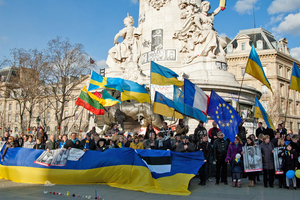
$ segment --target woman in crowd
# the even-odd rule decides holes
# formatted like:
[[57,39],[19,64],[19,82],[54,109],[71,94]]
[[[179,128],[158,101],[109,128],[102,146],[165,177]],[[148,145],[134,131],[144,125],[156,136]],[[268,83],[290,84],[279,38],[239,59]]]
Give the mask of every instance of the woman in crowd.
[[65,133],[62,137],[62,139],[59,144],[59,148],[64,148],[65,145],[68,139],[66,134]]
[[41,139],[41,143],[44,144],[47,142],[48,138],[47,134],[41,126],[39,129],[38,135],[37,133],[37,138],[40,138]]
[[145,149],[154,149],[155,147],[156,138],[156,134],[155,132],[151,132],[149,135],[150,138],[149,139],[145,141]]
[[242,154],[243,154],[242,149],[243,145],[242,142],[238,136],[236,136],[235,139],[234,143],[231,143],[228,148],[227,155],[225,161],[225,162],[230,163],[234,160],[237,153]]
[[274,186],[274,178],[275,174],[274,161],[273,152],[274,154],[274,147],[272,143],[270,141],[270,136],[267,135],[263,137],[263,143],[260,145],[261,149],[263,165],[263,172],[264,176],[263,179],[264,183],[264,187],[268,187],[268,179],[269,181],[269,185],[272,189]]
[[153,133],[155,134],[155,132],[153,128],[152,124],[149,124],[146,130],[145,137],[144,138],[145,140],[150,138],[150,134]]
[[4,158],[6,154],[8,149],[10,148],[14,148],[15,146],[14,141],[13,143],[14,139],[11,135],[10,137],[9,135],[8,140],[6,144],[5,148],[2,155],[1,162],[5,161],[4,160]]
[[42,142],[43,138],[38,138],[36,139],[36,143],[33,148],[34,149],[43,149],[44,151],[45,147],[45,146]]
[[37,142],[33,141],[33,135],[28,135],[28,138],[26,142],[25,142],[23,147],[26,148],[31,148],[32,149],[36,143]]
[[[295,151],[292,150],[292,148],[291,144],[289,144],[285,147],[285,151],[281,153],[281,155],[283,158],[282,170],[283,170],[286,177],[286,173],[290,170],[295,171],[293,170],[297,170],[298,160],[298,158]],[[290,180],[287,176],[286,178],[286,189],[289,189],[290,187]],[[295,175],[292,180],[294,188],[295,191],[297,188],[296,184],[296,180]]]
[[136,134],[133,139],[133,141],[130,145],[130,148],[137,149],[144,149],[143,145],[139,140],[139,138]]
[[[249,172],[247,173],[249,181],[249,185],[248,186],[250,187],[254,187],[255,176],[256,177],[258,176],[258,172]],[[246,141],[245,147],[254,147],[257,145],[255,145],[253,140],[251,136],[249,136]]]

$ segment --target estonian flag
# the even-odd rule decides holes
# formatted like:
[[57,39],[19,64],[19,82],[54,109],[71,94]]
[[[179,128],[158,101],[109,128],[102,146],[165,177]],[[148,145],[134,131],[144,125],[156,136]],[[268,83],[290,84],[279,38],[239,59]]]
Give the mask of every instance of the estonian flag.
[[264,72],[261,62],[257,53],[254,47],[255,46],[252,46],[246,67],[245,72],[249,74],[258,80],[269,88],[272,92],[273,94],[273,89],[272,91],[271,85],[268,80]]

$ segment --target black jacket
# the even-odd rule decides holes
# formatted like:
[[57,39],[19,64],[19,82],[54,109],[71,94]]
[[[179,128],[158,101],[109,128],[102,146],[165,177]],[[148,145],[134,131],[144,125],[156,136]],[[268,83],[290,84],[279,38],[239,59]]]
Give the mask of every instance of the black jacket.
[[64,146],[65,149],[68,149],[69,147],[73,148],[77,148],[80,149],[80,142],[78,139],[74,144],[71,138],[70,140],[67,140],[66,144]]
[[34,149],[43,149],[44,150],[45,149],[45,145],[42,143],[38,144],[35,144],[33,148]]
[[218,137],[217,141],[216,139],[213,145],[214,159],[220,160],[221,159],[225,159],[227,155],[228,146],[228,142],[223,139],[219,139]]
[[9,143],[7,142],[4,150],[2,156],[2,158],[3,160],[7,152],[8,148],[14,148],[15,146],[15,144],[13,143]]
[[295,170],[295,166],[296,168],[298,165],[298,157],[296,156],[296,152],[292,150],[290,152],[286,151],[283,151],[284,156],[283,154],[283,156],[281,154],[281,152],[279,156],[281,156],[283,157],[283,158],[282,162],[283,162],[282,166],[282,170],[286,172],[290,170]]
[[199,139],[203,137],[203,136],[207,136],[207,131],[205,127],[201,127],[198,125],[194,132],[194,137],[195,143],[201,140]]
[[278,138],[275,138],[275,137],[271,140],[272,144],[273,142],[274,148],[277,147],[278,147]]
[[256,136],[258,139],[259,134],[264,134],[265,136],[265,132],[266,130],[263,126],[262,129],[258,128],[256,130]]
[[300,156],[300,147],[299,142],[295,143],[292,141],[290,143],[292,147],[292,151],[293,149],[297,155],[298,156]]
[[[188,142],[190,143],[184,143],[182,140],[178,145],[176,149],[177,152],[191,152],[195,151],[195,147],[194,143]],[[187,145],[188,146],[187,149],[184,149],[184,145]]]
[[155,145],[155,149],[160,150],[165,150],[170,149],[171,151],[171,144],[170,139],[165,140],[163,142],[163,146],[161,147],[159,147],[159,140],[156,140]]
[[199,143],[198,147],[199,151],[201,148],[205,159],[205,160],[209,161],[212,151],[212,148],[210,143],[208,142],[203,142]]
[[[89,150],[96,150],[96,145],[94,141],[95,140],[90,140],[89,143]],[[80,145],[80,149],[82,149],[82,151],[85,147],[86,143],[86,139],[82,139],[84,140],[81,140]]]

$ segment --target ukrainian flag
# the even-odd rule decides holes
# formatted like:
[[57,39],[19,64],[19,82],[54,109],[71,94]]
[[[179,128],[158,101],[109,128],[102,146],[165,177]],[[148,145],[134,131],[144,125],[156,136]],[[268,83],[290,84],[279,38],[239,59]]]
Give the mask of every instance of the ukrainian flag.
[[252,46],[245,71],[245,73],[247,73],[249,74],[260,81],[262,83],[268,87],[272,92],[273,94],[273,91],[271,87],[271,85],[268,80],[264,72],[261,62],[257,53],[254,47],[255,46]]
[[116,104],[121,104],[121,101],[118,100],[112,97],[107,91],[108,90],[104,90],[102,96],[103,100],[104,98],[105,104],[101,104],[105,107],[112,106]]
[[123,85],[122,83],[121,87],[123,91],[121,95],[121,101],[131,100],[132,99],[137,101],[141,103],[145,102],[151,104],[150,96],[146,89],[142,86],[135,82],[127,80],[124,80]]
[[183,115],[176,111],[175,112],[174,106],[174,102],[166,97],[160,93],[156,91],[155,94],[154,102],[153,107],[153,112],[167,117],[171,117],[176,118],[183,119]]
[[[202,151],[183,153],[170,151],[169,154],[168,164],[171,162],[170,170],[161,171],[157,166],[158,172],[150,171],[145,161],[152,161],[151,164],[160,165],[165,164],[166,151],[141,150],[137,151],[131,148],[118,148],[105,150],[104,152],[96,151],[86,151],[82,157],[77,161],[67,161],[66,166],[49,166],[49,167],[34,163],[34,162],[45,150],[40,150],[24,148],[10,148],[7,152],[2,163],[0,160],[0,178],[8,179],[14,182],[38,184],[45,184],[46,180],[56,184],[101,184],[106,183],[110,186],[130,190],[161,194],[180,195],[186,196],[190,194],[188,187],[190,181],[197,173],[199,169],[203,164],[204,158]],[[1,155],[4,150],[2,148]],[[144,156],[141,159],[140,155]]]
[[295,90],[299,92],[300,94],[300,70],[294,61],[293,65],[292,76],[291,74],[290,88],[291,90]]
[[177,80],[178,76],[175,72],[174,72],[171,70],[156,63],[152,61],[151,62],[151,84],[162,85],[170,85],[183,86],[185,82]]
[[124,79],[118,78],[104,77],[100,75],[94,71],[93,71],[91,75],[90,81],[88,89],[88,91],[91,91],[100,88],[114,89],[119,91],[122,92],[123,92],[122,87],[121,89],[122,82],[123,84]]
[[257,98],[256,96],[255,98],[255,118],[259,118],[264,119],[265,123],[266,121],[267,127],[268,127],[274,130],[276,130],[276,129],[267,113]]

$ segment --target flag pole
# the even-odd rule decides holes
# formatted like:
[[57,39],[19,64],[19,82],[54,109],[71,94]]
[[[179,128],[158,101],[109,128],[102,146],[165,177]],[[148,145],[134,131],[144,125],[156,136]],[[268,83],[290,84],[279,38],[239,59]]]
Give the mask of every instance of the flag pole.
[[290,90],[290,86],[289,84],[288,89],[287,101],[286,106],[285,116],[284,125],[286,122],[287,114],[288,106],[289,98]]
[[[236,110],[239,114],[238,109],[240,107],[239,104],[240,96],[243,85],[245,74],[246,72],[244,72],[241,85],[238,95],[237,106],[236,105]],[[245,70],[246,71],[246,67]]]

